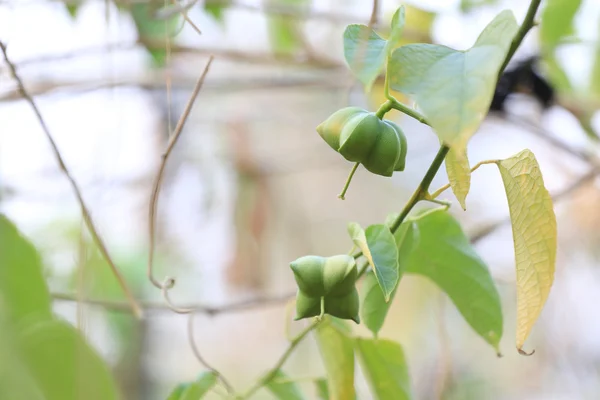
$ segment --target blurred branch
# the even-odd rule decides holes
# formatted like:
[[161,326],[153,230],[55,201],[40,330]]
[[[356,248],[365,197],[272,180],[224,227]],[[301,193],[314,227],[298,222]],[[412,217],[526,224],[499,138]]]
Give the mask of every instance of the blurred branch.
[[[271,297],[260,297],[253,299],[236,302],[222,306],[211,306],[200,304],[185,304],[179,307],[192,310],[196,313],[202,313],[211,316],[240,312],[271,306],[278,306],[284,304],[295,297],[295,292],[283,295]],[[131,309],[127,303],[122,301],[85,297],[80,299],[84,303],[94,306],[117,312],[130,313]],[[172,312],[171,308],[163,302],[141,301],[140,305],[145,311]],[[55,301],[70,302],[75,303],[79,300],[77,294],[67,293],[52,293],[52,297]]]
[[104,242],[97,230],[77,182],[75,181],[66,165],[55,141],[42,115],[35,102],[25,87],[12,62],[8,56],[6,45],[0,41],[0,49],[12,75],[17,84],[19,95],[29,104],[50,144],[56,160],[62,172],[69,182],[80,206],[83,218],[95,244],[98,248],[108,264],[118,282],[128,301],[129,305],[137,317],[141,318],[143,313],[120,271],[112,259]]
[[[228,92],[237,93],[248,90],[253,91],[267,89],[285,89],[289,88],[319,90],[341,89],[346,87],[347,82],[340,79],[339,74],[335,77],[329,76],[311,78],[270,78],[259,77],[235,80],[224,78],[205,85],[204,91],[215,91],[222,95]],[[164,79],[151,76],[137,76],[129,78],[116,80],[101,79],[93,81],[87,80],[76,81],[72,80],[55,80],[41,81],[31,86],[29,93],[33,97],[57,93],[79,94],[94,91],[119,87],[134,87],[151,90],[160,89],[165,87]],[[174,74],[172,85],[174,91],[178,89],[187,91],[194,83],[181,74]],[[17,89],[0,94],[0,103],[13,101],[22,99]]]
[[[283,53],[279,54],[268,52],[253,52],[230,49],[224,49],[187,46],[183,45],[171,44],[170,50],[172,54],[178,54],[184,56],[204,56],[213,55],[221,60],[228,60],[240,62],[263,64],[289,64],[297,66],[327,69],[341,69],[346,67],[343,63],[331,58],[319,57],[300,57]],[[93,46],[57,54],[52,54],[25,59],[15,64],[19,67],[54,62],[67,61],[86,56],[101,55],[107,52],[126,51],[138,50],[143,51],[145,47],[152,50],[165,48],[163,44],[146,40],[140,40],[136,42],[124,43],[116,43],[108,45],[98,46]]]
[[193,312],[189,314],[188,321],[188,338],[191,347],[194,354],[198,360],[202,365],[213,373],[221,382],[229,394],[232,395],[235,391],[229,381],[216,369],[209,364],[204,358],[201,354],[198,348],[195,340],[194,329],[194,323],[193,318],[195,313]]
[[524,118],[506,114],[502,118],[502,119],[512,124],[523,128],[528,132],[545,141],[554,147],[592,165],[600,165],[600,160],[592,153],[583,151],[573,147],[559,139],[556,138],[552,133],[547,131],[539,126]]
[[149,203],[149,249],[147,269],[147,277],[154,286],[160,289],[170,288],[173,285],[163,285],[154,278],[153,273],[153,264],[155,245],[155,234],[156,212],[161,185],[165,169],[168,159],[181,133],[197,97],[204,83],[206,77],[214,58],[211,56],[208,61],[201,76],[199,77],[189,98],[185,108],[176,126],[174,131],[170,136],[166,149],[161,157],[161,162],[156,176],[154,182]]

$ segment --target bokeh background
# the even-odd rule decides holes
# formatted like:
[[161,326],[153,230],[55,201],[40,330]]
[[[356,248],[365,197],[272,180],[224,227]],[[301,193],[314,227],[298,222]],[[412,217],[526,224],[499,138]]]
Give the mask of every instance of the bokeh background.
[[[314,128],[334,110],[350,104],[374,110],[384,100],[381,81],[367,95],[345,67],[341,36],[346,24],[368,22],[373,2],[365,0],[242,0],[198,2],[186,12],[202,32],[201,36],[168,7],[156,16],[143,1],[108,2],[92,0],[0,0],[0,38],[41,110],[115,260],[147,309],[144,320],[134,320],[116,283],[83,227],[79,206],[30,108],[22,99],[5,63],[0,63],[0,208],[41,250],[56,312],[78,326],[113,368],[126,399],[164,399],[177,383],[195,378],[203,369],[190,348],[187,316],[171,312],[145,275],[148,250],[148,210],[152,184],[168,139],[210,54],[216,58],[166,169],[157,216],[156,279],[173,276],[178,281],[169,294],[176,305],[205,307],[195,315],[193,337],[204,357],[241,389],[249,385],[276,361],[287,345],[286,333],[299,331],[305,322],[292,322],[294,284],[288,262],[305,254],[327,255],[347,252],[352,246],[345,229],[348,222],[381,223],[389,213],[400,211],[437,151],[438,141],[429,128],[395,112],[388,114],[408,133],[409,149],[406,171],[387,179],[359,169],[344,202],[337,198],[351,166],[323,143]],[[541,55],[540,71],[558,88],[560,104],[544,110],[528,95],[510,96],[504,115],[490,115],[469,145],[470,162],[508,157],[527,147],[537,155],[549,191],[556,195],[559,247],[556,281],[550,299],[526,347],[537,350],[533,357],[519,357],[514,347],[515,291],[514,255],[504,190],[497,169],[484,166],[474,175],[465,213],[448,191],[445,196],[492,272],[502,296],[505,328],[501,359],[470,328],[450,302],[430,281],[405,275],[380,337],[398,340],[407,352],[413,387],[417,399],[597,399],[600,392],[600,234],[599,147],[591,135],[600,129],[600,88],[593,82],[600,82],[600,1],[583,0],[571,28],[557,43],[546,44],[534,27],[514,59]],[[521,21],[529,3],[515,0],[407,1],[406,41],[431,42],[463,49],[470,47],[481,30],[501,9],[510,8]],[[299,378],[306,393],[314,393],[311,381],[325,374],[312,337],[300,345],[286,365],[286,373]],[[383,35],[400,1],[380,1],[378,29]],[[356,386],[360,400],[370,396],[359,369]],[[441,172],[432,187],[444,184],[448,178]],[[264,390],[256,398],[271,398]],[[356,332],[369,335],[360,325]]]

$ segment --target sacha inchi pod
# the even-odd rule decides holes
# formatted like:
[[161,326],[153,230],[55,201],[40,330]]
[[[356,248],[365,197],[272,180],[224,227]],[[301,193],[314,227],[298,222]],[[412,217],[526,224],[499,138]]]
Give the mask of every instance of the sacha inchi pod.
[[405,135],[398,125],[388,120],[382,120],[373,113],[357,107],[346,107],[335,112],[316,128],[321,137],[335,150],[343,156],[346,160],[363,164],[366,169],[372,173],[384,176],[392,176],[393,171],[404,171],[407,151],[407,141]]
[[343,319],[350,319],[359,324],[359,297],[355,285],[358,273],[354,258],[348,255],[337,255],[331,257],[309,256],[299,258],[290,264],[298,287],[296,303],[296,320],[320,315],[322,310],[322,302],[325,313]]

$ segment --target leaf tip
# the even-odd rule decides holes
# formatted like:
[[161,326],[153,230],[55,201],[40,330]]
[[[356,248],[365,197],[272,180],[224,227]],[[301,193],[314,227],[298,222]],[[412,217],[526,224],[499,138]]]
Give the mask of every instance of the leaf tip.
[[529,353],[522,349],[523,348],[518,347],[517,349],[519,354],[523,356],[533,356],[531,355],[535,354],[535,349],[530,352]]

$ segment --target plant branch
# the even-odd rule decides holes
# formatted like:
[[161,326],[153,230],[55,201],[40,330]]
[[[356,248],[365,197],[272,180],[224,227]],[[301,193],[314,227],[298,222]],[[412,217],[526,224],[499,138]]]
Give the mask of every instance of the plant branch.
[[[446,190],[450,188],[450,183],[447,183],[438,189],[434,192],[428,195],[427,199],[425,200],[433,201]],[[470,172],[473,173],[483,165],[490,164],[494,164],[498,162],[500,160],[486,160],[478,162],[474,167],[471,168]]]
[[188,321],[188,339],[193,352],[195,356],[201,364],[213,373],[221,382],[227,391],[228,395],[233,395],[235,391],[229,381],[215,368],[210,365],[204,358],[201,354],[198,348],[195,340],[194,331],[194,324],[193,320],[194,314],[193,312],[189,314]]
[[[292,292],[283,295],[270,297],[260,297],[253,299],[236,302],[222,306],[210,306],[202,304],[187,304],[179,307],[183,309],[193,310],[194,313],[203,313],[212,316],[245,311],[267,306],[276,306],[284,303],[295,297],[296,293]],[[97,306],[111,311],[127,313],[131,312],[131,308],[128,303],[116,300],[85,297],[79,298],[78,294],[70,293],[52,293],[51,297],[56,301],[71,302],[75,302],[79,301],[93,306]],[[138,303],[146,311],[173,311],[171,306],[169,306],[163,302],[142,301]]]
[[532,0],[530,4],[527,12],[525,17],[516,34],[512,41],[511,45],[503,63],[499,71],[498,80],[499,80],[506,67],[521,44],[527,34],[530,30],[535,24],[534,19],[540,4],[542,0]]
[[318,318],[315,318],[312,323],[297,335],[290,343],[287,349],[281,356],[273,368],[266,373],[261,379],[244,394],[239,397],[240,400],[248,399],[258,390],[269,383],[274,377],[292,353],[293,351],[304,338],[321,323],[322,319]]
[[153,274],[153,265],[155,246],[155,236],[156,212],[161,185],[165,169],[168,159],[181,133],[197,97],[204,83],[207,74],[214,58],[212,55],[208,61],[201,76],[198,79],[184,110],[175,128],[174,132],[170,135],[167,147],[161,157],[162,161],[159,167],[152,189],[149,205],[149,248],[147,270],[147,277],[154,286],[163,290],[163,285],[157,281]]
[[40,111],[35,102],[26,89],[22,80],[16,70],[16,68],[8,56],[6,45],[0,41],[0,49],[12,75],[17,84],[20,94],[30,106],[51,146],[53,152],[60,169],[69,182],[79,204],[85,224],[95,244],[108,264],[118,282],[128,301],[131,309],[138,318],[142,318],[143,312],[136,300],[125,279],[111,257],[107,248],[97,229],[78,185],[66,165],[55,141]]

